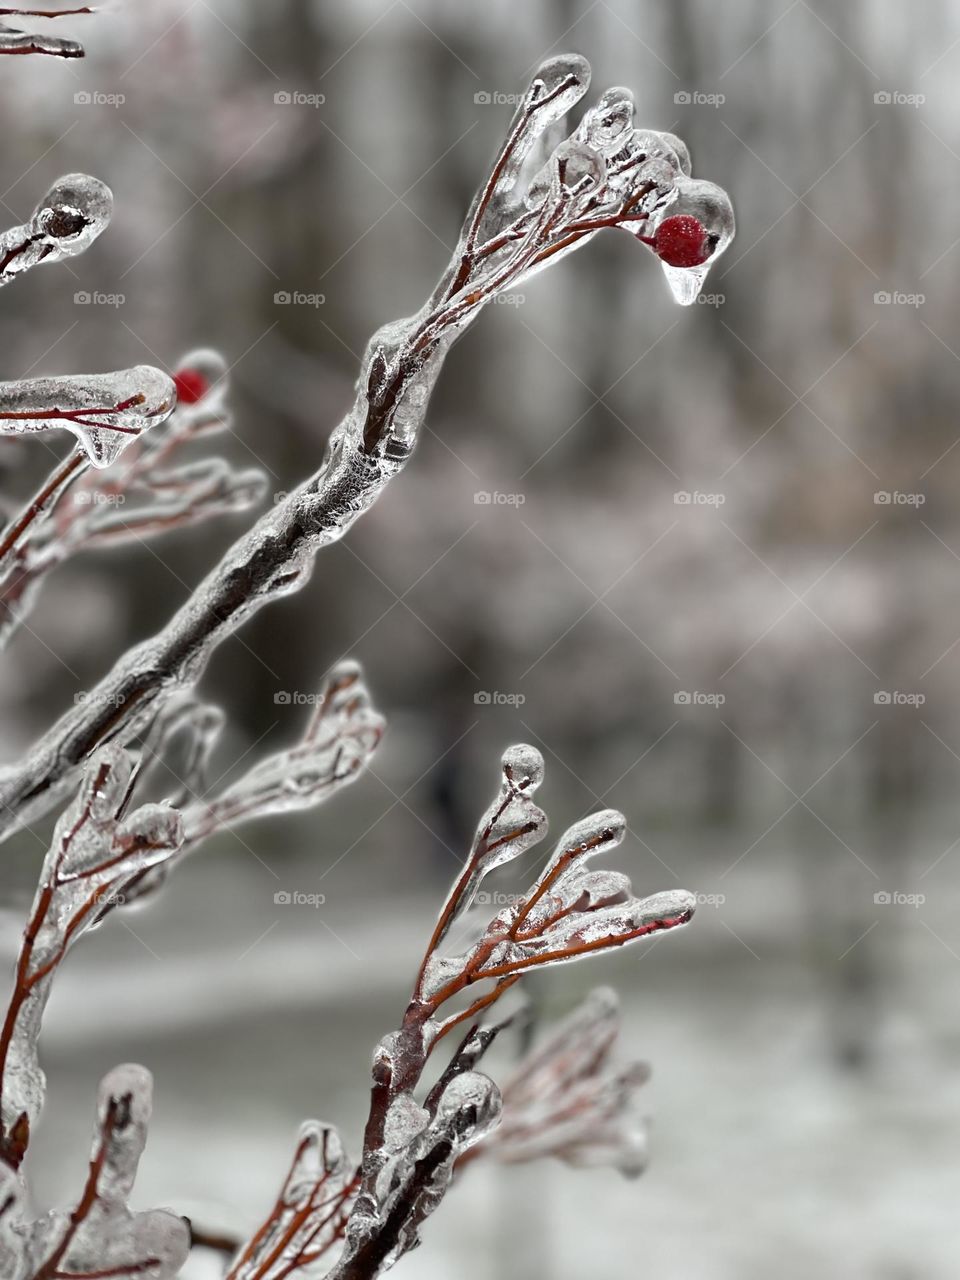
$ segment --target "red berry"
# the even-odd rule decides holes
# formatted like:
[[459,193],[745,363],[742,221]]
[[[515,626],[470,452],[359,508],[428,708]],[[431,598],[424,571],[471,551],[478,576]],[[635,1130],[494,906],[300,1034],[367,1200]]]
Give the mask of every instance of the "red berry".
[[178,371],[173,375],[179,402],[188,405],[197,403],[206,395],[209,389],[209,384],[206,378],[196,369],[187,368]]
[[662,261],[673,267],[686,268],[702,265],[711,255],[715,245],[705,228],[696,217],[688,214],[679,214],[667,218],[657,227],[652,242],[652,249]]

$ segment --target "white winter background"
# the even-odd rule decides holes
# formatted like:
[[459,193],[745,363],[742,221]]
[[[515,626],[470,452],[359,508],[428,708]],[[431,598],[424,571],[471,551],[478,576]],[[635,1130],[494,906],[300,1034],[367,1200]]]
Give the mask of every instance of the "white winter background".
[[[0,67],[0,206],[8,223],[23,221],[57,175],[83,169],[108,181],[118,201],[113,227],[81,260],[30,274],[0,298],[0,377],[165,365],[198,343],[221,347],[233,369],[233,460],[263,466],[280,493],[315,466],[373,327],[417,308],[446,260],[463,211],[531,68],[544,53],[573,48],[592,59],[596,83],[632,86],[641,122],[683,135],[698,173],[730,190],[739,234],[694,308],[674,307],[655,260],[624,233],[614,231],[486,315],[449,358],[417,458],[344,543],[323,552],[309,587],[258,618],[218,654],[202,686],[231,716],[216,768],[227,777],[296,735],[321,672],[344,653],[361,659],[390,728],[371,775],[325,810],[224,836],[180,869],[149,910],[114,917],[72,955],[54,989],[42,1049],[50,1090],[33,1162],[39,1201],[68,1201],[83,1177],[97,1079],[118,1060],[144,1061],[156,1075],[156,1108],[137,1202],[172,1205],[214,1228],[245,1231],[272,1200],[302,1116],[336,1120],[357,1150],[373,1042],[396,1022],[446,881],[492,791],[503,746],[530,740],[546,755],[545,805],[557,830],[600,802],[624,809],[632,831],[619,860],[642,892],[684,886],[705,898],[690,929],[611,959],[549,973],[532,990],[546,1020],[599,980],[623,992],[625,1052],[653,1062],[651,1168],[638,1183],[546,1164],[503,1174],[472,1168],[401,1270],[422,1280],[655,1275],[665,1280],[943,1280],[957,1275],[955,1214],[960,1190],[960,936],[960,507],[958,273],[960,3],[889,0],[536,0],[463,4],[448,0],[131,0],[74,28],[90,48],[83,64],[9,58]],[[75,561],[55,577],[0,668],[3,751],[11,760],[131,642],[156,629],[242,526],[240,516],[137,549]],[[44,827],[5,849],[2,952],[9,966],[43,849]],[[27,496],[51,454],[20,443],[0,452],[3,503]],[[321,908],[274,903],[281,890],[325,895]]]

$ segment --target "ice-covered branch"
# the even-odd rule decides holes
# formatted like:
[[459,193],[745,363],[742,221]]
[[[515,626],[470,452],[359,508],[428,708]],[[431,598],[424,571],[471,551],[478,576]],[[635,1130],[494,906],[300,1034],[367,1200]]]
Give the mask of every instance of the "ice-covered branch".
[[483,1145],[468,1153],[467,1159],[488,1155],[504,1163],[521,1163],[550,1155],[578,1168],[610,1164],[628,1177],[638,1176],[646,1166],[647,1126],[634,1110],[634,1095],[649,1077],[649,1069],[644,1062],[615,1066],[610,1061],[619,1030],[619,1002],[613,989],[598,988],[527,1055],[502,1087],[503,1111],[501,1123]]
[[[23,55],[38,54],[70,59],[85,57],[84,47],[75,41],[59,37],[27,33],[11,27],[3,21],[0,25],[0,55]],[[101,6],[84,6],[56,9],[39,9],[19,7],[0,7],[0,18],[18,17],[48,19],[95,14]]]
[[94,468],[107,468],[114,462],[126,446],[150,427],[166,420],[176,407],[175,385],[168,375],[150,366],[138,366],[127,370],[99,375],[92,374],[64,377],[49,377],[0,383],[0,434],[24,435],[63,427],[75,436],[81,449]]
[[29,222],[0,234],[0,287],[9,283],[31,268],[44,262],[53,263],[83,253],[106,228],[112,215],[113,199],[110,189],[97,179],[85,174],[71,174],[60,178],[41,201]]
[[113,736],[127,741],[147,727],[164,699],[195,683],[214,648],[263,605],[304,585],[318,550],[341,537],[366,512],[413,452],[434,383],[450,346],[492,298],[609,227],[623,227],[659,255],[681,301],[692,301],[706,271],[734,234],[729,200],[717,187],[690,179],[687,152],[678,139],[633,127],[633,102],[627,90],[609,90],[565,142],[552,146],[547,132],[586,92],[590,69],[583,59],[566,56],[544,62],[524,97],[506,142],[466,221],[455,257],[432,296],[416,316],[387,325],[374,336],[365,354],[354,405],[332,436],[321,469],[260,520],[226,555],[162,632],[123,657],[88,702],[66,713],[23,762],[0,776],[0,834],[52,808],[98,744]]
[[[475,1070],[506,1023],[483,1026],[479,1020],[529,968],[568,962],[686,924],[694,913],[695,897],[680,890],[637,899],[622,872],[590,870],[589,861],[621,843],[626,825],[621,814],[606,810],[580,821],[562,836],[535,882],[481,930],[477,941],[459,956],[447,956],[443,944],[475,900],[479,884],[492,870],[521,855],[546,834],[546,817],[531,799],[543,777],[543,759],[533,747],[510,747],[502,758],[500,791],[481,821],[468,858],[441,912],[399,1029],[384,1038],[374,1053],[372,1090],[359,1173],[336,1203],[336,1234],[324,1236],[324,1251],[343,1240],[342,1254],[329,1274],[337,1280],[370,1280],[389,1268],[417,1243],[419,1228],[444,1195],[456,1168],[480,1148],[511,1161],[552,1153],[574,1163],[614,1162],[627,1173],[640,1172],[640,1143],[628,1112],[632,1093],[647,1075],[637,1067],[615,1074],[606,1070],[617,1026],[616,1006],[608,992],[598,993],[519,1069],[505,1095],[508,1123],[501,1139],[491,1138],[502,1113],[501,1095],[492,1080]],[[306,1264],[294,1229],[286,1189],[269,1217],[243,1252],[229,1280],[281,1280]],[[432,1049],[453,1027],[472,1023],[446,1068],[420,1103],[416,1100]],[[322,1186],[314,1180],[307,1204],[314,1204]]]
[[[0,643],[4,643],[30,610],[43,580],[52,570],[82,550],[140,541],[253,506],[263,498],[267,482],[259,469],[236,470],[218,456],[181,461],[177,457],[197,441],[228,427],[230,420],[225,405],[227,370],[221,355],[205,349],[187,354],[172,378],[150,369],[148,379],[161,389],[166,401],[177,405],[169,417],[157,415],[143,419],[151,430],[115,436],[125,446],[108,467],[88,468],[86,454],[79,449],[54,471],[39,493],[0,537]],[[46,418],[35,427],[51,425]]]
[[43,1013],[59,966],[71,945],[102,918],[117,901],[121,885],[175,854],[183,839],[183,826],[179,813],[165,805],[146,805],[127,813],[136,773],[131,756],[112,744],[97,753],[90,764],[79,793],[57,824],[17,958],[13,990],[0,1033],[0,1161],[18,1169],[28,1145],[31,1129],[42,1107],[45,1083],[38,1057],[38,1041]]
[[302,736],[295,745],[259,761],[238,780],[213,796],[203,794],[204,767],[224,721],[221,713],[205,704],[189,703],[174,710],[157,732],[157,743],[148,743],[145,755],[155,755],[159,763],[166,763],[173,738],[184,733],[187,738],[187,758],[183,768],[177,770],[184,791],[173,799],[183,816],[183,841],[175,856],[152,868],[145,869],[121,887],[123,902],[132,902],[157,888],[176,863],[216,832],[234,830],[239,824],[280,813],[288,813],[317,808],[362,775],[379,745],[384,729],[384,718],[374,710],[359,665],[347,659],[337,664],[326,676]]
[[152,1076],[141,1066],[123,1064],[109,1073],[101,1083],[96,1128],[87,1177],[78,1201],[70,1211],[55,1210],[32,1222],[25,1211],[25,1194],[19,1177],[10,1168],[0,1165],[0,1272],[6,1280],[172,1280],[180,1272],[189,1251],[189,1229],[185,1221],[166,1209],[133,1214],[127,1205],[146,1140],[152,1102]]
[[333,1127],[311,1120],[303,1126],[289,1171],[273,1209],[253,1237],[240,1251],[225,1280],[284,1280],[298,1270],[310,1267],[342,1240],[355,1194],[357,1182],[355,1166],[347,1160],[340,1137]]

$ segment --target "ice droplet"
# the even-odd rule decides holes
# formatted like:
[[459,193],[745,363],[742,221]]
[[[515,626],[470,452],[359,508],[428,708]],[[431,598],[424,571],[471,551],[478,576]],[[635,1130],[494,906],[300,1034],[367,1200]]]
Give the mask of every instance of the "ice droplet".
[[589,87],[592,72],[588,59],[576,54],[561,54],[546,60],[536,69],[528,96],[536,102],[555,95],[550,101],[549,114],[551,121],[559,120],[583,97]]
[[114,373],[32,379],[0,384],[0,434],[31,434],[55,428],[65,428],[72,433],[94,467],[103,468],[110,465],[128,444],[148,428],[164,421],[175,408],[176,398],[174,383],[168,375],[150,366],[139,366]]
[[734,212],[729,198],[720,186],[707,181],[683,177],[678,181],[676,197],[665,211],[669,216],[692,215],[700,221],[714,245],[713,252],[707,261],[697,266],[682,268],[674,267],[664,262],[662,266],[668,285],[675,300],[685,306],[696,302],[710,269],[732,240],[735,229]]
[[634,108],[633,94],[628,88],[612,87],[603,93],[593,108],[587,111],[577,131],[577,136],[594,148],[607,154],[612,154],[622,145],[625,135],[633,128]]

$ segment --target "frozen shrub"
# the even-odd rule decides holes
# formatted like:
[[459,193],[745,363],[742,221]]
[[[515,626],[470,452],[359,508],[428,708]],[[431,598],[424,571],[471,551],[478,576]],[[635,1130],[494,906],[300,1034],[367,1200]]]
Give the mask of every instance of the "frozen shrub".
[[[103,920],[156,890],[179,860],[217,830],[277,813],[314,808],[364,773],[384,731],[355,664],[343,661],[329,673],[299,742],[253,765],[239,781],[209,795],[205,770],[225,717],[197,696],[196,685],[212,652],[259,608],[307,583],[317,551],[339,538],[367,511],[412,455],[444,356],[488,302],[611,227],[624,230],[655,253],[677,301],[690,304],[734,232],[731,205],[720,188],[692,178],[688,151],[677,137],[636,127],[631,93],[610,88],[559,143],[560,124],[588,90],[589,69],[582,57],[560,56],[543,63],[523,97],[499,154],[467,215],[452,261],[418,313],[379,329],[365,352],[353,406],[333,433],[317,469],[241,536],[159,634],[127,652],[97,687],[54,725],[22,760],[0,772],[0,836],[62,807],[22,940],[0,1041],[0,1268],[10,1280],[169,1278],[178,1274],[192,1243],[225,1246],[164,1208],[133,1215],[127,1205],[150,1118],[151,1081],[141,1066],[118,1066],[102,1083],[90,1168],[73,1206],[32,1220],[22,1177],[46,1089],[38,1045],[45,1004],[68,948]],[[533,969],[573,962],[688,923],[695,899],[681,890],[636,897],[626,874],[595,863],[622,842],[626,820],[612,809],[594,814],[565,831],[525,893],[487,920],[475,909],[482,880],[544,838],[547,820],[533,799],[544,770],[539,752],[521,744],[503,754],[500,785],[442,909],[398,1024],[374,1050],[369,1116],[355,1161],[330,1124],[306,1123],[274,1206],[247,1241],[230,1248],[229,1280],[283,1280],[300,1271],[354,1280],[379,1275],[409,1251],[459,1171],[479,1157],[514,1162],[550,1154],[574,1165],[611,1164],[632,1176],[643,1168],[646,1141],[631,1108],[646,1069],[610,1067],[618,1013],[612,993],[598,991],[521,1064],[502,1090],[478,1068],[515,1013],[490,1023],[491,1008]],[[184,447],[227,427],[225,361],[205,349],[187,355],[173,374],[147,367],[85,376],[30,379],[0,384],[0,432],[22,435],[62,428],[74,438],[73,449],[0,535],[0,636],[7,637],[26,616],[49,571],[77,552],[244,511],[264,494],[262,474],[235,471],[217,456],[183,461]],[[82,251],[107,227],[113,198],[98,179],[70,174],[47,193],[30,222],[0,235],[0,284]],[[79,46],[0,28],[0,52],[80,56]],[[144,796],[176,752],[178,788],[156,804]],[[456,1029],[460,1037],[444,1066],[434,1069],[435,1049]],[[57,16],[2,8],[0,16]]]

